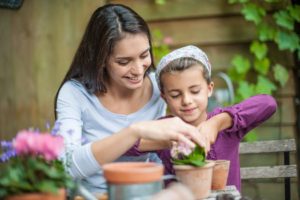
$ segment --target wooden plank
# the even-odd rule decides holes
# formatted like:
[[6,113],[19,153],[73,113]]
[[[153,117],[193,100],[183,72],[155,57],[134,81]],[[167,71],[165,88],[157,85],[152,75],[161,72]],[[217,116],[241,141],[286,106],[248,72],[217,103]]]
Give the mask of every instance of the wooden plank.
[[[165,1],[166,3],[162,5],[155,4],[153,0],[109,0],[108,3],[120,3],[129,6],[142,16],[142,17],[148,21],[161,20],[167,20],[187,18],[204,17],[212,17],[228,15],[236,14],[240,14],[240,6],[236,4],[229,4],[227,0],[211,0],[207,1],[191,0],[179,0]],[[273,5],[267,4],[269,10],[275,10],[281,7],[286,6],[289,1],[283,0]]]
[[240,143],[240,154],[262,153],[271,152],[283,152],[296,151],[295,139],[288,139],[284,140],[274,140],[264,141],[250,142],[244,142]]
[[86,1],[76,0],[73,1],[69,0],[62,2],[60,0],[44,1],[33,0],[24,2],[20,10],[14,11],[7,9],[1,9],[0,16],[0,42],[1,46],[0,51],[0,68],[1,72],[0,79],[1,86],[0,111],[6,114],[0,115],[0,139],[9,139],[16,135],[18,130],[31,127],[45,128],[45,124],[48,120],[53,123],[54,117],[54,96],[71,62],[79,42],[82,36],[87,23],[93,11],[99,6],[104,4],[104,1],[96,1],[90,0]]
[[[157,29],[161,31],[164,36],[168,36],[172,37],[176,45],[181,46],[188,44],[210,45],[217,44],[224,44],[241,43],[248,42],[255,38],[256,32],[255,26],[251,23],[246,21],[242,17],[238,16],[230,16],[232,17],[215,18],[193,19],[170,21],[151,22],[149,25],[152,32]],[[244,27],[242,28],[236,28],[238,27]]]
[[241,178],[244,179],[266,178],[274,178],[293,177],[297,177],[297,169],[296,165],[280,165],[282,166],[278,166],[258,167],[242,167],[241,170]]
[[[212,65],[212,71],[226,71],[231,65],[231,61],[236,54],[240,54],[247,57],[251,58],[253,56],[249,54],[249,49],[250,43],[243,43],[221,44],[213,44],[207,45],[197,44],[195,40],[191,44],[195,45],[202,49],[207,55]],[[286,51],[282,52],[278,51],[274,44],[269,44],[269,55],[273,63],[279,63],[284,66],[290,69],[294,64],[294,60],[293,55]],[[288,83],[292,88],[284,88],[283,93],[291,94],[295,94],[293,83],[293,77],[291,73]],[[177,45],[177,41],[174,40],[174,45],[170,46],[171,50],[181,47],[181,45]],[[188,44],[183,44],[186,45]]]

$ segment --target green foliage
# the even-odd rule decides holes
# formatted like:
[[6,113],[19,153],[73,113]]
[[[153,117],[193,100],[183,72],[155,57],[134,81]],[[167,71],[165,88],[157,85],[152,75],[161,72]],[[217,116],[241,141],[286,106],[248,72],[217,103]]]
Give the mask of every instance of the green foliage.
[[193,151],[192,153],[187,156],[182,155],[182,157],[181,159],[177,159],[173,158],[172,161],[174,164],[179,165],[191,165],[199,167],[205,165],[205,152],[204,148],[201,147],[197,145]]
[[[164,37],[160,30],[156,29],[152,31],[153,41],[152,43],[153,47],[152,46],[154,59],[155,65],[156,63],[157,65],[161,58],[170,52],[169,43],[164,40],[168,39],[171,40],[173,39],[169,37]],[[171,42],[170,40],[169,42]]]
[[[241,12],[245,20],[252,22],[256,28],[257,37],[252,41],[249,47],[250,56],[238,54],[233,56],[228,72],[236,88],[236,97],[235,101],[238,102],[242,100],[258,93],[273,94],[281,87],[284,87],[289,77],[288,69],[280,63],[273,62],[275,61],[269,57],[268,46],[269,43],[273,43],[277,46],[279,51],[288,51],[292,53],[296,52],[299,60],[300,56],[300,36],[295,33],[295,23],[300,21],[300,5],[292,5],[287,2],[288,5],[284,6],[277,10],[273,11],[267,17],[267,7],[274,7],[280,1],[276,0],[255,1],[241,0],[228,0],[228,4],[241,4]],[[251,76],[247,75],[251,72]],[[248,136],[253,139],[253,136]]]
[[246,3],[248,4],[244,4],[242,11],[241,11],[244,16],[246,20],[251,21],[253,21],[256,25],[260,23],[265,15],[266,15],[266,11],[262,8],[253,3]]
[[57,193],[59,188],[72,188],[74,185],[72,180],[67,174],[64,169],[63,163],[59,160],[48,161],[41,157],[34,156],[28,157],[29,156],[23,157],[18,156],[10,159],[8,163],[2,164],[4,169],[1,169],[0,180],[0,196],[1,198],[6,196],[26,193],[39,192],[44,192]]
[[257,141],[257,134],[253,131],[249,132],[244,138],[244,140],[248,142],[252,142]]
[[155,0],[155,4],[162,5],[164,5],[166,2],[166,0]]

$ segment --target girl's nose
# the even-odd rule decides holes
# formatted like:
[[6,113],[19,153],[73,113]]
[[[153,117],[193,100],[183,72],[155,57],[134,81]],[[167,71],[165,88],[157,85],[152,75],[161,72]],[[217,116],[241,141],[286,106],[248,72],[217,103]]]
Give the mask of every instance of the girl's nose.
[[190,95],[186,94],[183,95],[182,104],[185,105],[189,105],[192,101],[192,99]]

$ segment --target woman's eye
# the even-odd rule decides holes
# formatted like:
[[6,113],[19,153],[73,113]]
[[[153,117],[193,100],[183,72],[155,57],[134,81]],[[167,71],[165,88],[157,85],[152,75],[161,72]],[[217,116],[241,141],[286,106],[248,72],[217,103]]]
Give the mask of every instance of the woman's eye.
[[142,57],[143,59],[148,57],[149,55],[149,53],[141,55],[141,59]]
[[126,61],[119,61],[118,64],[124,66],[128,64],[130,62]]

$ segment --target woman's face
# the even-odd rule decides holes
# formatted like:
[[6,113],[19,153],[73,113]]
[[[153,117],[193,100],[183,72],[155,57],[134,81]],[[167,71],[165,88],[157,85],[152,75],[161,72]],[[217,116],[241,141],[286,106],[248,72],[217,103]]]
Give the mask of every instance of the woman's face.
[[108,62],[107,70],[109,75],[109,85],[132,90],[139,88],[143,85],[145,73],[151,64],[150,46],[148,38],[146,34],[126,34],[124,38],[116,43],[111,56]]
[[202,66],[196,65],[182,71],[180,71],[169,73],[163,73],[161,76],[161,82],[163,86],[163,90],[162,97],[165,99],[172,114],[179,117],[186,122],[195,126],[199,125],[202,121],[206,120],[207,115],[206,111],[208,103],[208,97],[211,96],[213,89],[213,83],[207,84],[207,82],[203,76],[203,70]]

